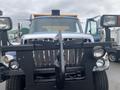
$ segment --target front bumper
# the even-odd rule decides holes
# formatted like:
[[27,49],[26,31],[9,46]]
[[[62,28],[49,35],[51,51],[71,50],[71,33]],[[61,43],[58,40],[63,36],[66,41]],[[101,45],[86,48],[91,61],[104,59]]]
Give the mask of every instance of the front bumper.
[[[34,77],[35,73],[34,72],[36,68],[34,64],[33,50],[56,50],[60,48],[60,46],[55,44],[53,44],[49,45],[44,43],[41,45],[28,45],[18,46],[4,47],[3,46],[2,51],[6,52],[9,51],[16,51],[16,55],[17,55],[16,59],[20,65],[21,71],[22,69],[25,77],[25,90],[38,90],[42,89],[47,90],[58,90],[58,87],[56,88],[56,78],[52,78],[55,79],[55,80],[48,81],[50,80],[42,81],[40,80],[36,82]],[[76,45],[72,44],[71,45],[67,44],[62,48],[67,49],[74,49],[83,48],[84,50],[84,52],[82,60],[79,66],[84,68],[85,77],[81,79],[82,78],[75,79],[71,79],[72,77],[68,80],[67,81],[65,77],[64,84],[64,88],[61,89],[64,90],[74,90],[72,89],[81,90],[94,90],[94,86],[93,73],[93,68],[96,64],[96,60],[93,56],[92,53],[92,49],[95,45],[91,43],[92,44],[74,44]],[[19,71],[18,74],[15,71],[14,73],[12,72],[11,77],[12,75],[12,74],[17,75],[19,74]],[[6,75],[9,75],[11,72],[11,71],[8,70],[9,74],[6,73]],[[99,42],[98,45],[100,45]],[[63,83],[58,83],[61,84]],[[65,73],[66,75],[66,72]]]

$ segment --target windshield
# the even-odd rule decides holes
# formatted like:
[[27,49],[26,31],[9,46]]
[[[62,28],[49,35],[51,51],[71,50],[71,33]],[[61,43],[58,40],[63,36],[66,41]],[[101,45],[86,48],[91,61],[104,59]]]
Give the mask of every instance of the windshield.
[[43,33],[45,32],[50,33],[54,33],[59,31],[60,30],[63,32],[67,33],[68,32],[73,32],[71,33],[76,32],[82,32],[81,25],[80,27],[79,20],[75,18],[71,18],[59,17],[43,17],[41,18],[36,18],[33,20],[32,20],[30,33],[40,32]]

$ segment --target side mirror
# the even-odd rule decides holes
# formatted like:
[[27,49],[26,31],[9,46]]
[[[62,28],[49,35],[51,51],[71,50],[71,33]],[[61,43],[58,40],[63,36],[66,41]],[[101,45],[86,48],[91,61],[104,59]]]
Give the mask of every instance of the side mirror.
[[101,18],[101,26],[106,27],[120,27],[120,15],[103,15]]
[[0,29],[1,31],[8,30],[12,29],[12,22],[10,18],[8,17],[0,17]]

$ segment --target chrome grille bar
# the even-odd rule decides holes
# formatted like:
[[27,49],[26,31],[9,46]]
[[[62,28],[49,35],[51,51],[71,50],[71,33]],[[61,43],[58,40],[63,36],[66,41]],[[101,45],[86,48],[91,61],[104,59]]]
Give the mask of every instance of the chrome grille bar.
[[[56,61],[59,50],[47,50],[39,51],[41,50],[37,50],[33,51],[34,60],[36,68],[37,66],[40,67],[49,67],[53,66],[54,68],[55,59]],[[70,49],[68,50],[64,50],[64,58],[66,66],[72,66],[76,64],[76,65],[80,64],[80,63],[82,59],[83,53],[82,54],[83,50],[81,49]],[[27,39],[27,44],[30,44],[31,42],[32,41],[37,41],[38,42],[42,39],[38,40],[40,39],[29,39],[28,41]],[[43,39],[43,41],[50,41],[54,42],[54,40],[50,38],[46,39]],[[64,42],[66,41],[70,41],[74,39],[69,38],[66,38],[65,37]]]

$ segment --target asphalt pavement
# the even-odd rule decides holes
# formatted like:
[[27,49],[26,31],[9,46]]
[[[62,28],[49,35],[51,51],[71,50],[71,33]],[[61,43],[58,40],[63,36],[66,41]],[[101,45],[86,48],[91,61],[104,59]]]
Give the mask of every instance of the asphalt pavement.
[[[110,62],[110,67],[108,71],[107,69],[107,73],[109,82],[109,90],[120,90],[120,63],[118,63],[112,62],[111,64]],[[5,90],[5,82],[1,83],[0,84],[0,90]]]
[[110,62],[110,67],[108,71],[107,69],[107,73],[109,82],[109,90],[120,90],[120,62],[118,63],[112,62],[111,64]]

